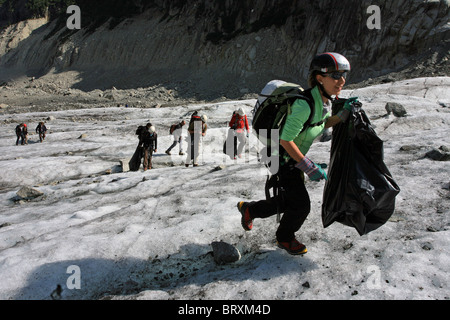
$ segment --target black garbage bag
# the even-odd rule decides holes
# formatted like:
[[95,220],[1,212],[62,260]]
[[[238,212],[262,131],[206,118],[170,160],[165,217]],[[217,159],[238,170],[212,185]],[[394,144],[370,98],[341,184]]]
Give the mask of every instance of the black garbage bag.
[[144,148],[141,146],[137,146],[135,152],[129,162],[129,167],[130,171],[138,171],[142,162],[142,160],[144,153]]
[[[336,221],[348,226],[354,227],[361,236],[374,230],[386,223],[393,213],[395,208],[395,198],[400,191],[384,162],[383,142],[376,134],[367,116],[362,108],[362,104],[358,102],[354,104],[353,110],[347,122],[336,125],[333,129],[330,162],[327,181],[324,189],[322,211],[322,221],[325,228],[329,226]],[[346,100],[338,100],[333,105],[333,115],[341,110]]]

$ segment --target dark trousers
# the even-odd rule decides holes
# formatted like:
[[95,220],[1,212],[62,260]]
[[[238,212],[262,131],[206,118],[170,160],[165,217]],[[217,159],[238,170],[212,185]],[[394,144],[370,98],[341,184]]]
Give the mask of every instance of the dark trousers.
[[41,142],[45,139],[46,135],[46,133],[44,132],[39,132],[39,134],[40,142]]
[[22,133],[17,135],[16,145],[18,145],[19,141],[20,139],[21,141],[21,145],[28,144],[27,141],[27,136],[24,134]]
[[[303,224],[310,212],[310,199],[304,183],[304,177],[303,172],[293,166],[293,164],[288,163],[280,167],[279,171],[280,183],[284,190],[284,200],[281,206],[281,211],[283,215],[281,219],[280,224],[276,233],[276,237],[279,242],[289,242],[295,238],[295,234]],[[274,198],[249,203],[249,210],[251,218],[265,218],[278,214],[277,203]]]

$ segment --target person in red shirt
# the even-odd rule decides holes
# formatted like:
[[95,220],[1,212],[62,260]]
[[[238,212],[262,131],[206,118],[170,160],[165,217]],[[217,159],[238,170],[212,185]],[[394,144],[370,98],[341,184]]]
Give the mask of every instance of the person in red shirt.
[[234,133],[237,138],[238,142],[238,147],[234,146],[235,153],[234,157],[236,160],[236,154],[240,158],[242,157],[242,153],[244,149],[247,139],[249,132],[249,126],[247,117],[242,107],[237,110],[239,111],[233,113],[232,119],[230,120],[229,125],[230,129],[234,130]]

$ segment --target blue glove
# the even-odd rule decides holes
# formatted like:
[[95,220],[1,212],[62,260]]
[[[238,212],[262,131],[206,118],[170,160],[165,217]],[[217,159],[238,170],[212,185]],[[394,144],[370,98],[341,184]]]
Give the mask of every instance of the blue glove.
[[323,167],[317,165],[305,156],[302,160],[295,165],[295,167],[307,174],[311,181],[318,181],[322,179],[323,179],[327,180],[327,176],[325,171],[321,168]]
[[346,122],[352,110],[352,105],[353,103],[358,101],[358,97],[354,97],[350,98],[346,101],[342,110],[337,113],[337,115],[341,120],[342,122]]

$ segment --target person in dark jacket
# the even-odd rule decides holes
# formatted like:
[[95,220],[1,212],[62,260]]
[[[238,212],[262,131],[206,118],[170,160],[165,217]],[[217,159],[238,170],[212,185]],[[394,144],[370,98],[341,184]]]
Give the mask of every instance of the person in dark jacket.
[[145,171],[152,168],[152,158],[153,152],[157,152],[157,134],[154,126],[148,124],[145,128],[142,133],[142,139],[141,139],[144,150],[144,157],[143,155],[144,161],[143,160],[144,171]]
[[27,139],[28,141],[27,134],[28,136],[27,125],[23,123],[19,124],[21,125],[16,126],[15,132],[16,132],[17,139],[16,141],[16,145],[18,145],[19,141],[20,139],[21,141],[21,145],[28,144]]
[[15,129],[16,137],[17,135],[16,145],[20,144],[19,143],[19,141],[22,137],[22,141],[21,143],[23,146],[24,140],[23,142],[23,137],[22,133],[23,129],[23,123],[22,123],[18,125],[17,125]]
[[40,134],[39,135],[40,142],[42,143],[46,136],[47,129],[44,123],[45,122],[39,122],[38,126],[36,128],[36,133]]

